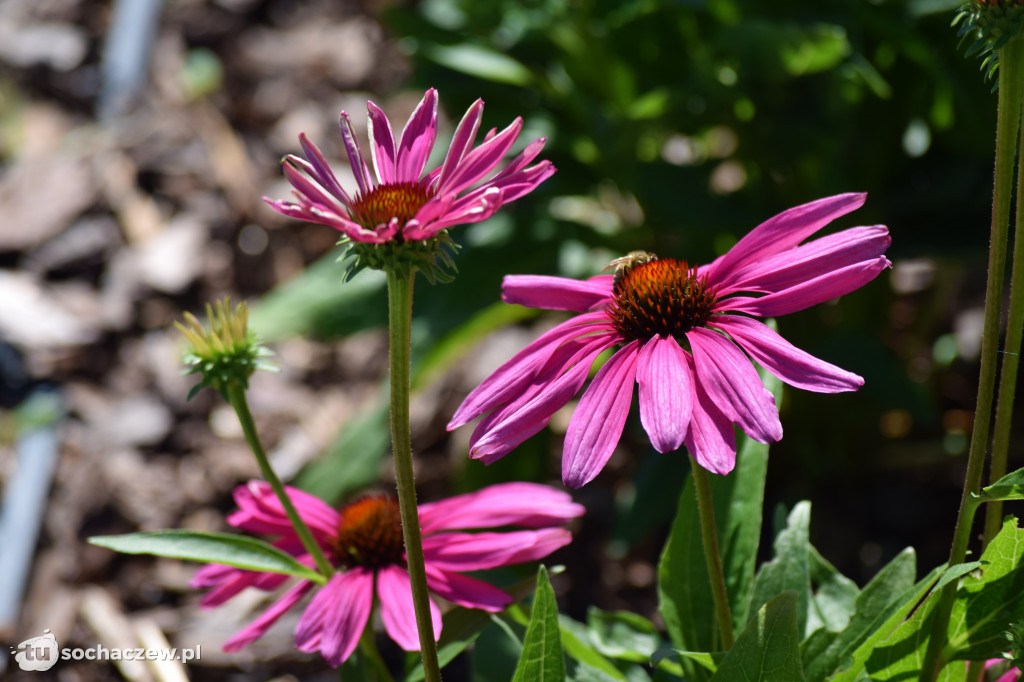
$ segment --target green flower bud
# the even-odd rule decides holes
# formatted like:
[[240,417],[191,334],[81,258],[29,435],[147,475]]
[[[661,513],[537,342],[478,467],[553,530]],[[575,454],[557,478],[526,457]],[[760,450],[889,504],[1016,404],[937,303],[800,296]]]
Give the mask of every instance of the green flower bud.
[[216,389],[227,399],[227,388],[234,383],[247,390],[249,377],[258,369],[276,371],[275,367],[263,359],[273,354],[260,344],[256,336],[247,329],[248,312],[246,304],[242,302],[232,309],[229,298],[212,305],[205,305],[209,328],[205,328],[195,316],[188,312],[184,313],[185,325],[175,321],[174,325],[191,345],[183,360],[189,367],[187,374],[201,374],[201,381],[189,393],[189,400],[204,386]]
[[1012,39],[1021,37],[1024,33],[1024,0],[972,0],[960,8],[953,20],[953,26],[959,25],[958,34],[962,43],[973,37],[973,41],[967,49],[967,56],[977,54],[983,58],[982,67],[986,74],[986,78],[991,78],[996,72],[998,65],[997,52]]

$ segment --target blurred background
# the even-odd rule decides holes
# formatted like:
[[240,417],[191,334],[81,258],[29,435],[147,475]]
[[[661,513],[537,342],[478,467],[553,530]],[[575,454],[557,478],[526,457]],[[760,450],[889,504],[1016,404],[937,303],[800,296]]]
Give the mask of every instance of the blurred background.
[[[427,87],[438,87],[442,108],[441,155],[454,125],[477,96],[485,100],[484,129],[526,120],[519,145],[544,135],[557,175],[486,223],[455,229],[460,275],[453,284],[431,286],[420,277],[415,294],[413,434],[421,501],[511,479],[558,483],[561,446],[572,404],[513,454],[488,468],[465,458],[470,427],[448,435],[443,426],[469,390],[543,329],[565,318],[500,304],[500,277],[511,272],[587,277],[632,249],[707,263],[757,224],[788,207],[847,190],[869,192],[866,206],[827,229],[882,223],[891,228],[893,269],[850,296],[779,320],[780,332],[796,345],[867,379],[857,394],[826,396],[786,391],[781,408],[785,439],[771,448],[763,555],[770,557],[771,517],[804,498],[813,502],[811,540],[828,560],[861,585],[906,545],[918,549],[920,574],[945,560],[959,498],[975,395],[987,249],[996,96],[974,60],[957,48],[951,1],[559,0],[422,0],[415,2],[328,0],[2,0],[0,17],[0,476],[5,500],[0,635],[9,644],[52,630],[61,646],[127,646],[141,632],[203,650],[186,674],[202,680],[319,679],[322,663],[291,650],[293,616],[242,654],[222,654],[218,645],[248,621],[261,595],[244,595],[218,610],[200,611],[189,581],[194,565],[114,553],[85,544],[86,536],[173,527],[223,531],[233,487],[259,474],[229,407],[209,390],[186,402],[193,380],[181,375],[182,343],[170,323],[224,294],[251,303],[253,325],[275,352],[280,373],[254,375],[249,400],[281,476],[335,503],[391,486],[385,406],[384,278],[367,272],[342,285],[333,229],[285,220],[259,199],[289,195],[278,163],[305,132],[336,162],[344,156],[336,120],[343,109],[365,136],[365,100],[372,99],[399,128]],[[656,564],[687,469],[683,453],[653,453],[634,414],[610,466],[575,497],[589,508],[572,545],[551,558],[567,568],[554,578],[563,613],[582,621],[589,606],[631,610],[657,621]],[[507,680],[515,657],[493,625],[449,672],[451,679]],[[50,673],[61,680],[154,679],[151,671],[63,661]],[[1011,468],[1024,465],[1020,433],[1011,446]],[[495,578],[507,585],[532,574],[529,568]],[[381,638],[386,657],[397,661],[393,643]]]

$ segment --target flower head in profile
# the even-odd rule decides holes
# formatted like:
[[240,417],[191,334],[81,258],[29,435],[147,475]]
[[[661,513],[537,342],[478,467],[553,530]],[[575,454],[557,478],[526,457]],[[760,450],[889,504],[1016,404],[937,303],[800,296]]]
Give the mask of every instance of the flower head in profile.
[[[1018,682],[1022,677],[1022,672],[1020,668],[1011,666],[999,677],[994,682]],[[1006,659],[997,658],[986,661],[985,666],[985,670],[1006,664]]]
[[489,464],[541,429],[584,386],[596,356],[609,349],[617,349],[592,380],[571,417],[563,449],[562,472],[564,484],[578,488],[593,479],[606,464],[620,438],[631,405],[634,381],[638,384],[640,420],[656,450],[669,453],[684,444],[702,467],[721,475],[733,470],[736,453],[734,423],[757,442],[776,442],[782,437],[782,428],[772,394],[762,384],[752,360],[794,387],[825,393],[857,390],[863,379],[796,348],[758,319],[795,312],[853,291],[891,265],[883,254],[891,242],[885,226],[858,227],[802,243],[832,220],[863,205],[865,194],[846,194],[826,198],[785,211],[755,228],[726,253],[708,265],[692,266],[684,261],[637,253],[619,261],[616,273],[581,281],[549,276],[507,276],[503,285],[503,299],[509,303],[582,313],[542,335],[492,374],[465,399],[448,426],[449,431],[484,415],[471,436],[470,455]]
[[[337,511],[312,495],[287,487],[292,502],[337,571],[324,586],[317,589],[296,626],[295,639],[299,651],[318,651],[335,668],[352,654],[369,619],[375,599],[387,634],[402,648],[411,652],[419,649],[410,582],[405,563],[398,501],[386,496],[364,496]],[[560,526],[584,512],[566,493],[533,483],[505,483],[418,507],[428,586],[433,593],[457,605],[498,613],[513,600],[503,591],[466,573],[537,560],[570,542],[570,532]],[[228,523],[245,531],[277,537],[274,545],[312,567],[313,561],[304,551],[277,497],[266,482],[254,481],[235,490],[234,497],[239,509],[228,516]],[[199,569],[192,580],[193,587],[210,588],[201,601],[203,607],[218,606],[248,587],[274,591],[289,579],[286,575],[254,572],[211,563]],[[238,651],[259,638],[284,614],[316,586],[310,581],[299,581],[255,620],[225,643],[225,651]],[[439,606],[430,601],[435,637],[440,636],[441,622]],[[516,526],[526,529],[467,533],[463,530]]]
[[[556,170],[546,159],[530,166],[544,146],[545,138],[535,140],[501,170],[494,172],[516,141],[524,123],[518,117],[502,131],[490,130],[480,145],[474,147],[483,114],[482,99],[471,105],[458,125],[441,167],[425,172],[437,135],[437,91],[429,88],[410,117],[397,141],[384,111],[368,101],[368,127],[372,172],[359,146],[347,113],[341,112],[341,134],[356,184],[355,191],[345,191],[318,148],[302,134],[299,139],[306,159],[290,154],[283,161],[283,171],[294,188],[295,202],[263,198],[270,206],[284,215],[333,227],[342,233],[369,267],[389,267],[395,245],[436,240],[449,227],[483,221],[493,215],[502,204],[512,202],[533,190]],[[359,248],[359,244],[380,246]]]

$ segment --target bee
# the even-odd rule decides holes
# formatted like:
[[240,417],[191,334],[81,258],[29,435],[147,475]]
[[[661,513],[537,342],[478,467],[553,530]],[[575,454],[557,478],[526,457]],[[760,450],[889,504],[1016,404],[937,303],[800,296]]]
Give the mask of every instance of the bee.
[[614,268],[613,289],[617,289],[622,277],[630,270],[640,265],[659,259],[655,254],[640,250],[632,251],[622,257],[612,260],[603,270],[608,270]]

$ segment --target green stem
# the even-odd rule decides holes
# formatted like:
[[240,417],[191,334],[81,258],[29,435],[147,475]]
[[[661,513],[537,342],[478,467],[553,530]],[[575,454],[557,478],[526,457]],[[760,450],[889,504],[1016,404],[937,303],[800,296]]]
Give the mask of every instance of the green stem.
[[394,682],[394,681],[375,644],[373,628],[368,627],[363,630],[359,644],[359,651],[362,673],[366,681],[375,680],[379,682]]
[[415,613],[426,682],[439,682],[441,678],[438,663],[427,588],[414,478],[409,419],[411,344],[411,320],[414,273],[401,274],[389,269],[387,275],[389,310],[390,421],[397,487],[406,554],[407,567],[410,574]]
[[285,491],[282,483],[273,470],[258,436],[247,402],[244,389],[238,383],[232,383],[227,390],[229,401],[238,416],[246,440],[256,458],[262,474],[269,484],[280,501],[296,533],[306,550],[314,560],[319,571],[328,579],[333,575],[334,571],[308,527],[299,515]]
[[695,486],[707,569],[709,576],[714,608],[724,650],[729,650],[734,644],[733,624],[729,607],[727,591],[720,555],[709,475],[690,455],[691,472]]
[[[971,534],[976,506],[970,496],[979,492],[988,443],[996,379],[1001,301],[1004,285],[1014,164],[1024,88],[1024,78],[1020,76],[1024,61],[1024,41],[1015,38],[999,50],[999,80],[997,112],[995,165],[990,249],[982,337],[981,360],[978,394],[964,487],[949,559],[950,567],[964,562]],[[921,674],[921,682],[931,682],[937,678],[942,664],[941,656],[958,583],[952,580],[941,592]]]
[[[990,485],[1006,475],[1010,434],[1022,338],[1024,331],[1024,199],[1024,154],[1018,154],[1015,223],[1008,317],[999,378],[999,384],[989,477]],[[986,546],[1001,529],[1003,504],[1000,500],[989,504],[986,509],[983,541]],[[1024,78],[1024,71],[1015,70],[1021,65],[1009,63],[1006,70],[1018,81]],[[1024,150],[1024,130],[1022,130],[1018,149]]]

